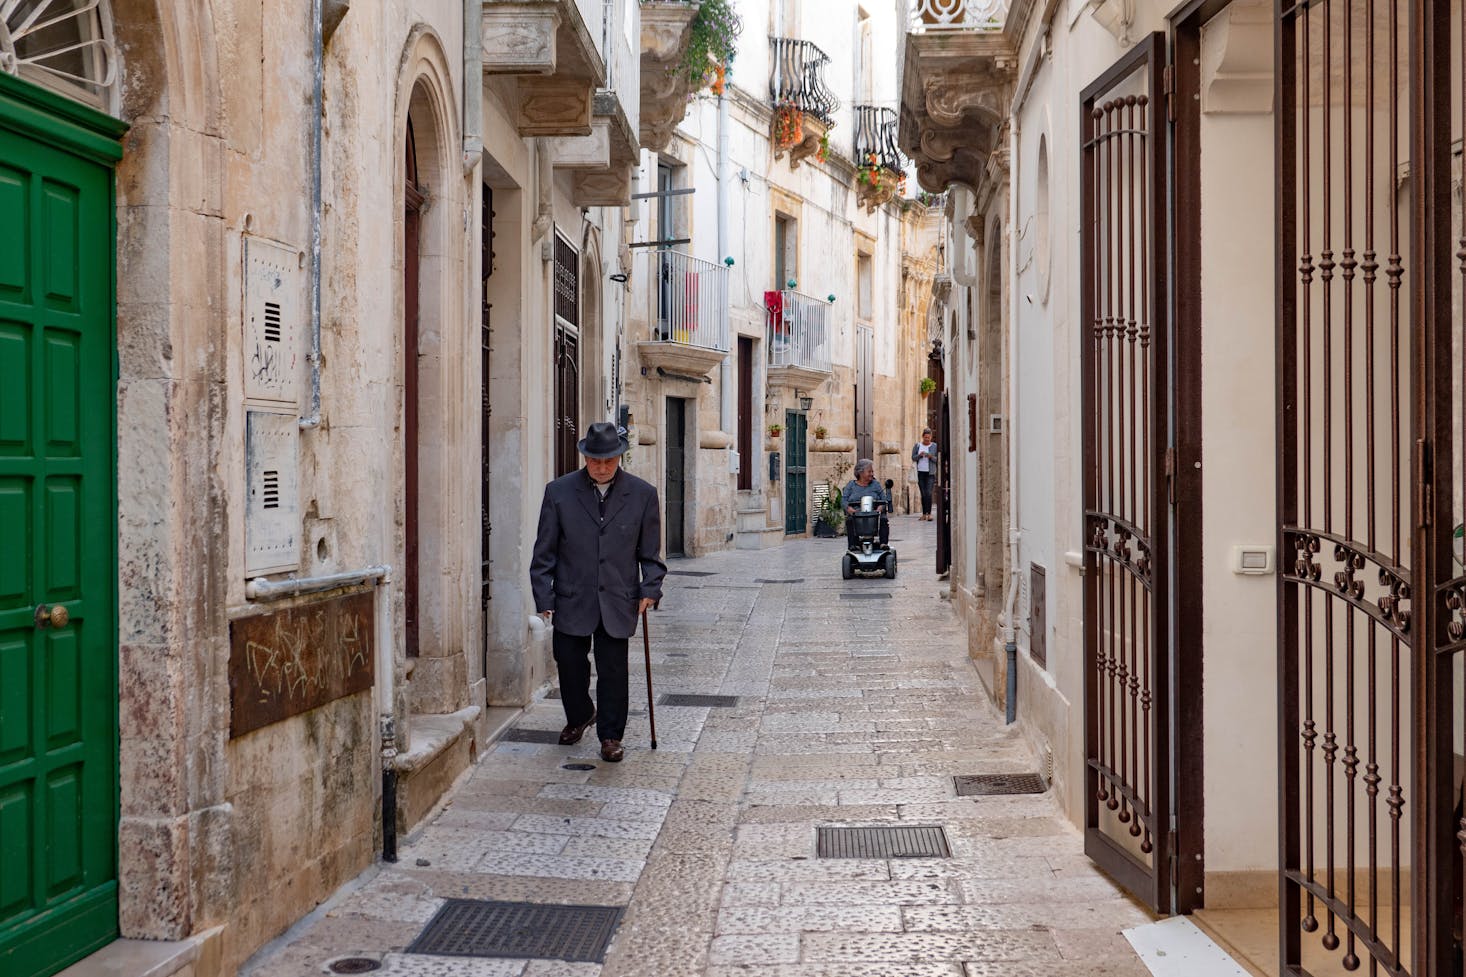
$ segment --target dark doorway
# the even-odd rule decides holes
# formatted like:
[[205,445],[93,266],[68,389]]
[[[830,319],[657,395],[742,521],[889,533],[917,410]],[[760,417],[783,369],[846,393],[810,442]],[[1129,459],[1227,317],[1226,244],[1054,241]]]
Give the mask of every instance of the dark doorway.
[[557,234],[555,239],[554,262],[554,339],[555,473],[557,477],[575,470],[580,464],[577,448],[580,413],[580,389],[579,352],[580,348],[579,315],[580,308],[578,283],[579,257],[574,247],[565,239]]
[[[480,360],[481,382],[480,423],[481,468],[480,472],[481,492],[480,517],[481,540],[480,599],[484,628],[487,635],[491,590],[491,575],[490,546],[491,524],[490,508],[491,464],[490,456],[491,310],[488,294],[489,281],[494,269],[493,190],[485,183],[482,187],[481,218],[481,341]],[[485,657],[488,647],[485,641]]]
[[874,383],[874,357],[873,328],[859,325],[856,329],[856,382],[854,392],[854,426],[857,457],[874,459],[874,414],[872,398]]
[[685,556],[685,527],[686,399],[668,397],[666,403],[665,539],[665,551],[668,556]]
[[737,486],[738,490],[752,490],[754,470],[753,425],[754,363],[754,341],[747,337],[738,337],[737,379],[738,385],[737,449],[739,456],[739,468]]
[[405,154],[403,282],[404,305],[403,326],[405,525],[404,609],[406,655],[417,656],[419,649],[419,574],[418,453],[418,355],[421,216],[425,197],[419,186],[414,134],[410,119],[407,125]]

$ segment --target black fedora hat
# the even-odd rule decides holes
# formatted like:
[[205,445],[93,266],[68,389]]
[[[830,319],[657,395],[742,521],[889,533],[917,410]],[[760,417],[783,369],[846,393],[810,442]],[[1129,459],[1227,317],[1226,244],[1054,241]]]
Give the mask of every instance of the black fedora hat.
[[586,436],[578,442],[577,449],[584,457],[596,459],[606,459],[620,456],[628,450],[629,444],[622,436],[618,427],[610,421],[592,423],[586,431]]

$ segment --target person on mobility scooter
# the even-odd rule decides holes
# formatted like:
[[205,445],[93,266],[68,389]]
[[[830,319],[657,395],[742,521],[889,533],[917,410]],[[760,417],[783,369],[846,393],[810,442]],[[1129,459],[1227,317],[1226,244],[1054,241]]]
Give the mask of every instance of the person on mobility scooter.
[[883,488],[875,479],[872,459],[858,459],[854,469],[854,477],[842,492],[842,502],[846,515],[847,552],[842,558],[842,579],[850,579],[858,573],[879,573],[888,578],[896,577],[897,553],[888,546],[889,526],[886,514],[891,508],[890,482]]

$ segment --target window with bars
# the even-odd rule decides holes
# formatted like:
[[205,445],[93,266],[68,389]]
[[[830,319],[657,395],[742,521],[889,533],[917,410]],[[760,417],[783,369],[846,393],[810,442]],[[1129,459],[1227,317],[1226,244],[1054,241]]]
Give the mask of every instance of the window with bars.
[[553,276],[554,288],[554,344],[555,472],[557,476],[569,473],[578,467],[577,446],[580,414],[579,317],[580,299],[578,274],[579,254],[571,243],[557,232],[555,240]]

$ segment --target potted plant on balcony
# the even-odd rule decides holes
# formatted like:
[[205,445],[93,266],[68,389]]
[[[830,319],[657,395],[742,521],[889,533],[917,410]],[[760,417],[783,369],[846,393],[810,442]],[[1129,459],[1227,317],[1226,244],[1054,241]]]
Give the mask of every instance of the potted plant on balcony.
[[689,41],[680,68],[692,89],[697,90],[712,85],[715,94],[720,94],[728,70],[731,66],[742,25],[729,0],[703,0],[689,27]]
[[791,102],[785,101],[779,103],[775,108],[772,125],[772,132],[776,150],[780,151],[790,148],[804,139],[803,125],[804,113],[798,106]]
[[779,438],[783,429],[782,424],[775,423],[769,426],[768,431],[770,438]]
[[824,440],[829,432],[826,427],[822,425],[817,425],[813,430],[813,435],[816,440]]
[[821,163],[825,163],[828,158],[830,146],[828,131],[820,137],[819,148],[815,156],[817,162]]
[[927,397],[935,390],[937,385],[934,378],[929,376],[921,378],[919,385],[919,392],[922,397]]

